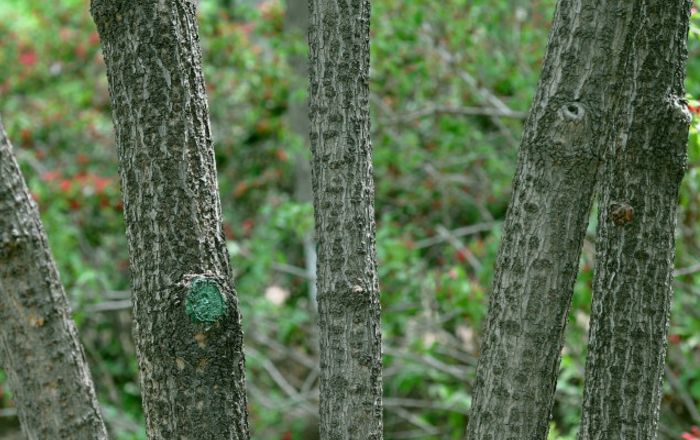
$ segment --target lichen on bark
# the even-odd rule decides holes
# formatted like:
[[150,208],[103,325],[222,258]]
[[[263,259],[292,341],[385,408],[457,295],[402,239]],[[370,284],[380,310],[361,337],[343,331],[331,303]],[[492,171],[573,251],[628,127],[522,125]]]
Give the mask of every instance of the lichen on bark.
[[[140,371],[142,397],[149,439],[210,439],[247,440],[249,436],[247,416],[241,319],[223,232],[221,210],[196,21],[196,2],[185,0],[142,1],[138,0],[92,0],[91,11],[99,32],[106,64],[112,105],[128,239],[133,291],[134,328]],[[202,332],[202,323],[192,321],[185,311],[192,274],[206,274],[215,280],[227,306],[225,312]]]

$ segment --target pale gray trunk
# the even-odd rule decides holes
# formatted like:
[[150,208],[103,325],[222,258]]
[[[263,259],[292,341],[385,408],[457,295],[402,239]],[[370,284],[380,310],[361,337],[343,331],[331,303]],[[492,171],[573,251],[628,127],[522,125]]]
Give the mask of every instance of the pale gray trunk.
[[679,185],[684,172],[690,115],[683,100],[690,2],[686,0],[648,0],[644,2],[617,1],[615,10],[620,24],[616,29],[619,60],[610,80],[615,91],[609,98],[612,107],[605,124],[609,128],[605,164],[602,172],[595,280],[593,284],[593,301],[580,440],[653,440],[656,436],[664,366],[674,252],[674,234]]
[[369,116],[369,30],[370,2],[366,0],[311,0],[311,13],[309,33],[310,53],[310,134],[313,158],[312,168],[318,259],[317,279],[320,331],[321,367],[320,390],[320,432],[322,440],[377,440],[382,438],[381,338],[379,293],[376,269],[374,203]]
[[[294,159],[295,175],[295,199],[301,203],[311,203],[313,199],[311,180],[311,171],[308,154],[309,134],[308,100],[290,99],[288,103],[288,120],[291,130],[303,143],[304,148],[295,151]],[[293,40],[305,40],[308,33],[309,17],[308,0],[286,0],[285,29],[287,37]],[[315,281],[317,257],[313,232],[310,231],[304,234],[303,241],[305,268],[309,278],[309,299],[315,309],[317,305],[316,285]],[[294,74],[290,84],[293,90],[308,89],[307,85],[309,73],[309,57],[298,54],[293,54],[288,58]]]
[[70,311],[36,206],[24,181],[3,127],[0,122],[0,308],[2,365],[6,372],[25,438],[33,440],[58,439],[107,439],[107,435],[95,394],[91,377]]
[[239,309],[222,228],[221,211],[196,23],[195,4],[187,0],[142,1],[138,0],[93,0],[91,10],[101,38],[107,68],[116,134],[134,297],[135,334],[141,377],[143,403],[149,439],[248,439],[243,348]]

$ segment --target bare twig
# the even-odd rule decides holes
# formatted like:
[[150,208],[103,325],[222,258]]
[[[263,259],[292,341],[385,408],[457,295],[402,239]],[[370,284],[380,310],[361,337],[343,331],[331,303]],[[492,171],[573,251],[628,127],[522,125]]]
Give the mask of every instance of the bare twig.
[[386,348],[384,353],[397,357],[425,365],[431,368],[442,372],[464,382],[468,382],[469,379],[464,369],[459,367],[446,364],[433,357],[426,354],[420,355],[402,352],[391,348]]
[[[423,434],[423,436],[428,435],[437,435],[440,431],[432,425],[424,421],[418,417],[402,407],[397,406],[397,407],[392,408],[392,412],[420,429]],[[394,434],[394,438],[397,438]]]
[[293,401],[300,404],[307,413],[312,414],[316,414],[317,410],[307,402],[306,397],[298,392],[284,377],[277,367],[269,359],[258,352],[254,349],[248,347],[247,351],[247,355],[257,358],[265,370],[282,391]]
[[272,267],[275,271],[286,273],[303,278],[309,280],[315,280],[312,273],[311,274],[305,269],[283,263],[272,263]]
[[697,263],[690,266],[683,268],[676,269],[672,272],[674,277],[678,277],[693,274],[699,272],[700,272],[700,263]]
[[435,228],[439,235],[444,237],[452,246],[463,254],[468,262],[472,267],[476,273],[480,272],[482,265],[480,261],[473,254],[470,249],[468,249],[460,239],[452,235],[449,230],[442,225],[439,225]]
[[259,332],[252,331],[245,334],[254,340],[254,341],[278,352],[284,355],[288,358],[312,370],[318,370],[317,362],[295,350],[287,347]]
[[125,300],[107,301],[101,302],[89,305],[85,307],[85,311],[91,313],[100,313],[116,311],[129,310],[131,309],[131,299],[123,299]]
[[[490,232],[501,223],[499,222],[490,222],[486,223],[481,223],[462,227],[449,231],[449,236],[454,237],[462,237],[476,234],[480,232]],[[421,249],[442,243],[448,241],[448,237],[444,235],[439,234],[432,237],[417,241],[414,245],[416,249]]]
[[508,108],[468,107],[461,107],[434,105],[429,105],[424,108],[388,119],[379,122],[383,125],[396,125],[409,123],[423,118],[444,115],[480,116],[484,116],[515,119],[523,120],[527,117],[527,113],[523,112],[513,111]]
[[388,408],[400,407],[407,408],[417,408],[433,410],[454,412],[462,414],[466,414],[467,410],[468,409],[455,406],[427,400],[404,398],[387,398],[383,400],[384,406]]
[[695,403],[692,398],[681,385],[677,378],[666,365],[665,370],[666,376],[671,386],[676,392],[690,415],[695,424],[700,425],[700,413]]

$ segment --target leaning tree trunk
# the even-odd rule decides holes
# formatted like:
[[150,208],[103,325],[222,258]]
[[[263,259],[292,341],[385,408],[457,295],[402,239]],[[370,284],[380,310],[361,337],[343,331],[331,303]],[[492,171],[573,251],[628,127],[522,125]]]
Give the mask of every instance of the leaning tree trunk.
[[684,173],[690,116],[684,98],[684,84],[690,2],[686,0],[655,0],[632,2],[619,0],[615,2],[618,16],[626,25],[616,28],[616,45],[620,50],[620,59],[610,80],[616,92],[610,96],[613,110],[607,120],[609,128],[605,165],[602,172],[595,280],[593,286],[593,301],[580,440],[655,439],[662,388],[674,252],[674,234],[679,184]]
[[[624,13],[633,5],[627,1],[559,0],[539,86],[525,129],[513,191],[496,268],[494,284],[468,428],[468,438],[472,440],[494,439],[546,439],[553,400],[564,329],[597,174],[603,155],[612,141],[625,139],[616,122],[625,120],[627,109],[618,104],[621,100],[635,102],[627,96],[636,89],[620,89],[617,75],[635,63],[647,63],[652,60],[641,55],[636,61],[629,55],[634,46],[633,35],[640,27],[651,26],[643,33],[662,32],[666,29],[654,23],[647,23],[641,11],[650,7],[649,2],[635,3],[634,9],[638,14]],[[661,7],[661,1],[653,3],[654,8]]]
[[24,435],[30,440],[59,439],[108,439],[85,358],[54,261],[51,255],[36,205],[30,195],[13,154],[4,129],[0,122],[0,317],[2,364],[8,376]]
[[311,137],[313,160],[312,169],[318,260],[317,276],[321,358],[320,395],[320,432],[322,440],[377,440],[382,438],[381,336],[379,295],[376,269],[374,203],[369,116],[369,0],[311,0],[311,13],[309,33],[310,55],[310,97]]
[[118,150],[132,277],[136,342],[141,376],[143,403],[149,439],[249,439],[244,382],[244,362],[239,309],[222,228],[221,212],[196,23],[195,3],[190,0],[93,0],[91,10],[102,40],[109,81]]

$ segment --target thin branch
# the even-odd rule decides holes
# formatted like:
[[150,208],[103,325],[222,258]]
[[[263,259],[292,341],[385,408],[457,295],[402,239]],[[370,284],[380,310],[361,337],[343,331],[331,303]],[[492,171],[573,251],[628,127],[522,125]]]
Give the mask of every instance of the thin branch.
[[460,239],[452,235],[449,230],[442,225],[439,225],[435,228],[439,235],[444,237],[455,249],[459,251],[465,255],[465,257],[476,273],[480,272],[482,266],[481,262],[477,259],[470,249],[468,249]]
[[272,263],[272,268],[277,271],[297,276],[311,281],[315,281],[315,277],[311,274],[305,269],[283,263]]
[[258,352],[254,349],[248,347],[247,354],[258,359],[263,367],[272,379],[278,386],[291,400],[300,404],[307,413],[312,414],[316,414],[317,410],[307,402],[306,397],[301,394],[288,382],[280,371],[269,359]]
[[688,411],[695,424],[700,425],[700,414],[695,403],[690,395],[686,391],[680,383],[677,378],[666,365],[665,370],[666,376],[671,386],[677,393],[680,399]]
[[384,406],[388,408],[400,407],[407,408],[417,408],[441,411],[448,411],[463,414],[467,414],[467,409],[458,407],[454,405],[445,404],[428,400],[404,398],[387,398],[383,400]]
[[[407,410],[402,407],[397,406],[392,409],[392,412],[420,429],[424,436],[427,435],[436,435],[440,432],[437,428],[421,419]],[[394,434],[394,438],[397,438]]]
[[430,105],[426,107],[409,113],[399,115],[398,116],[378,122],[383,125],[395,125],[406,124],[420,119],[442,115],[484,116],[523,120],[527,117],[527,113],[523,112],[515,111],[505,108],[471,107],[458,107],[434,105]]
[[[454,237],[462,237],[476,234],[482,232],[491,232],[496,226],[500,225],[500,222],[489,222],[487,223],[481,223],[462,227],[449,231],[449,236]],[[448,236],[437,234],[437,235],[415,242],[414,247],[417,249],[421,249],[442,243],[448,240]]]
[[683,268],[676,269],[672,272],[674,277],[679,277],[692,274],[699,272],[700,272],[700,263],[696,263],[696,264]]
[[91,313],[100,313],[117,311],[128,310],[132,309],[131,300],[129,299],[124,299],[126,300],[106,301],[97,303],[89,305],[85,307],[85,311]]
[[254,331],[250,331],[245,334],[256,342],[276,351],[304,366],[312,370],[318,370],[317,362],[293,349],[287,347],[259,332]]

